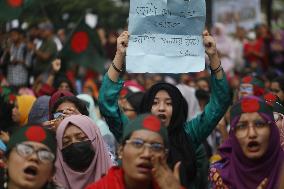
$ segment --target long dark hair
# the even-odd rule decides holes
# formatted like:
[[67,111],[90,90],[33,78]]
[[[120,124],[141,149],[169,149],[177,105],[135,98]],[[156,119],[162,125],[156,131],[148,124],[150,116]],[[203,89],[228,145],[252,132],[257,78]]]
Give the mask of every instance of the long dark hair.
[[151,112],[152,106],[156,95],[159,91],[163,90],[167,92],[171,98],[172,102],[172,109],[173,107],[172,116],[168,127],[169,143],[169,151],[168,162],[169,166],[173,169],[174,165],[179,161],[181,161],[180,172],[181,181],[183,186],[189,186],[188,182],[194,180],[196,173],[196,162],[195,153],[193,149],[191,137],[186,134],[184,129],[184,125],[187,119],[188,106],[186,101],[179,90],[174,86],[170,84],[166,83],[159,83],[152,86],[145,94],[142,100],[141,107],[142,113]]

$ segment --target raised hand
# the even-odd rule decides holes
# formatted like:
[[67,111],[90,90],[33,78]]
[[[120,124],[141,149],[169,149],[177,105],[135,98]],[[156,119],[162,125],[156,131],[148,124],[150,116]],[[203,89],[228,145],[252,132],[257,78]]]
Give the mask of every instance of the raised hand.
[[117,39],[117,53],[120,53],[125,55],[126,51],[127,46],[128,48],[128,43],[129,35],[128,31],[123,31],[125,32],[122,32],[120,36]]
[[209,57],[209,58],[213,56],[218,54],[216,46],[216,43],[214,39],[209,33],[206,29],[203,33],[203,41],[205,48],[205,50],[207,54]]
[[7,144],[9,142],[10,138],[9,133],[4,131],[0,131],[0,138],[3,142]]
[[55,59],[54,61],[53,59],[52,66],[52,70],[55,74],[56,73],[61,69],[61,60],[59,59]]
[[179,176],[178,171],[180,163],[179,162],[175,165],[174,174],[168,166],[166,162],[166,158],[165,158],[158,156],[153,156],[151,159],[151,161],[153,166],[152,170],[152,174],[154,179],[161,189],[180,189],[181,187],[179,180]]

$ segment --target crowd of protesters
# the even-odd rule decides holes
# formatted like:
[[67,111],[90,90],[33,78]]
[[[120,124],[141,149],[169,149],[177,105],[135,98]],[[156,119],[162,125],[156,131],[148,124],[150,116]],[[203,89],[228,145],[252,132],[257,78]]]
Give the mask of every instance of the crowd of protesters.
[[256,24],[255,28],[250,30],[237,26],[235,33],[228,33],[222,23],[216,23],[209,32],[205,30],[202,35],[206,53],[206,69],[198,73],[170,74],[130,74],[125,71],[125,59],[129,36],[127,31],[119,33],[107,32],[100,27],[97,31],[107,56],[105,73],[99,73],[78,65],[70,67],[62,60],[58,59],[58,55],[66,43],[65,29],[56,30],[51,22],[44,21],[25,30],[14,28],[0,34],[0,188],[17,189],[61,188],[66,189],[96,188],[109,189],[203,189],[207,188],[258,189],[277,189],[283,188],[284,167],[283,163],[284,156],[284,30],[271,31],[265,24]]

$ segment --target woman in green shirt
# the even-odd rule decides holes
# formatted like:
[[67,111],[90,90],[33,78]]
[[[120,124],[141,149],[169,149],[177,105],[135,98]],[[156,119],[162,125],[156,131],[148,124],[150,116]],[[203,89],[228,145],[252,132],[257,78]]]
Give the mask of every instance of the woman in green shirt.
[[[172,85],[164,83],[158,83],[148,90],[141,104],[143,112],[150,112],[159,117],[165,126],[167,126],[169,132],[170,148],[171,154],[169,154],[168,163],[172,168],[176,162],[181,161],[180,177],[182,185],[188,188],[202,188],[206,187],[207,175],[207,166],[204,167],[205,154],[203,150],[199,148],[200,145],[212,131],[225,113],[231,101],[231,97],[229,87],[219,59],[214,39],[213,39],[207,31],[202,34],[207,55],[209,56],[211,73],[212,93],[209,102],[202,113],[190,121],[186,121],[187,111],[187,105],[182,95],[176,87]],[[110,128],[117,140],[121,139],[123,126],[128,123],[128,119],[119,108],[117,103],[120,90],[123,86],[123,82],[120,76],[123,68],[123,64],[128,43],[128,32],[123,32],[117,40],[117,52],[112,64],[104,78],[100,91],[99,100],[100,111],[107,121]],[[195,175],[195,169],[197,166],[197,172]],[[196,154],[197,163],[194,154]]]

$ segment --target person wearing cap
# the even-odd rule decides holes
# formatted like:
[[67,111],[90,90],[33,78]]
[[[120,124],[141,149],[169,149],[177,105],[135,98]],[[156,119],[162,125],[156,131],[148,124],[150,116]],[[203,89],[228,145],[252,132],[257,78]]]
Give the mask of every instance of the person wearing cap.
[[67,189],[82,189],[89,184],[98,180],[107,173],[107,171],[112,165],[110,157],[104,142],[98,127],[96,125],[88,116],[82,115],[72,115],[65,118],[60,124],[56,132],[56,138],[58,147],[57,150],[56,168],[55,181]]
[[281,149],[282,148],[284,150],[284,115],[284,107],[281,103],[279,97],[272,93],[273,92],[268,92],[262,97],[265,99],[266,103],[272,106],[273,108],[273,113],[275,122],[279,130],[280,138]]
[[265,93],[265,89],[264,82],[256,77],[249,75],[242,78],[241,81],[238,93],[238,99],[243,98],[241,97],[252,95],[257,96],[261,96]]
[[[166,162],[168,151],[169,142],[168,138],[167,129],[162,124],[160,120],[155,116],[151,114],[141,114],[123,128],[123,134],[120,148],[118,153],[122,164],[120,167],[116,166],[112,167],[104,177],[98,181],[86,187],[86,189],[128,189],[132,188],[141,189],[178,189],[182,188],[179,183],[178,179],[178,175],[172,173]],[[179,163],[175,166],[178,167]]]
[[278,130],[274,120],[272,107],[265,102],[262,98],[254,96],[247,96],[238,101],[231,109],[230,116],[230,128],[229,137],[222,145],[219,150],[222,159],[211,165],[209,177],[213,189],[218,188],[254,189],[258,188],[265,189],[276,189],[284,157],[284,153],[280,145],[280,139]]
[[56,153],[56,144],[54,136],[49,130],[47,130],[40,126],[32,125],[33,126],[20,127],[11,137],[7,145],[7,150],[5,154],[5,162],[6,174],[4,177],[4,184],[3,188],[11,189],[15,188],[22,189],[39,189],[56,188],[54,184],[50,182],[52,179],[55,169],[54,165]]

